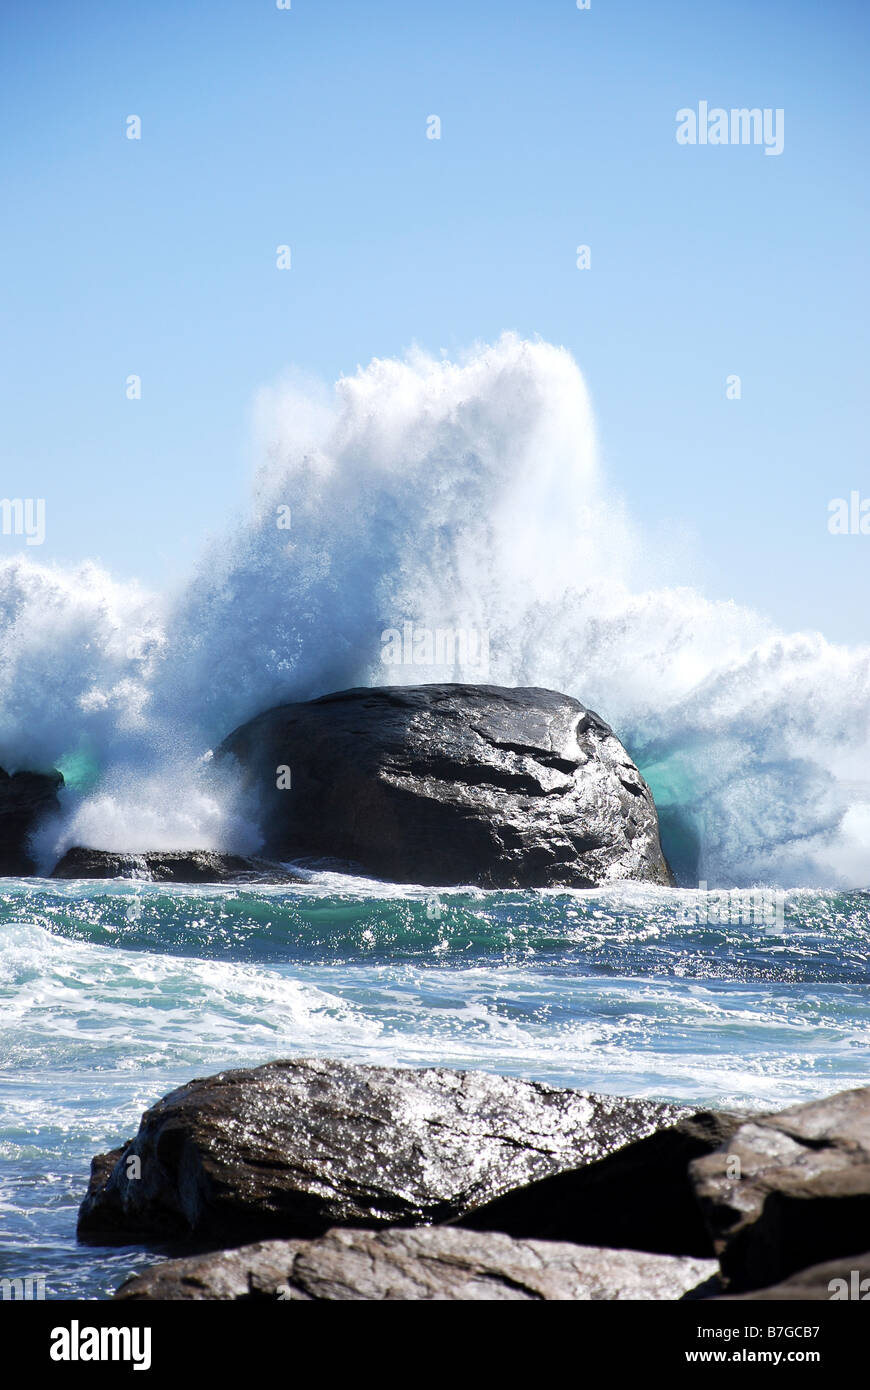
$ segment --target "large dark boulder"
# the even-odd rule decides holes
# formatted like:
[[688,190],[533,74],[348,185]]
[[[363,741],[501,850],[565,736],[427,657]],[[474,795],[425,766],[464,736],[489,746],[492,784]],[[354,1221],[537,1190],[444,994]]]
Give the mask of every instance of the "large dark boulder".
[[490,887],[591,886],[624,878],[668,885],[673,881],[660,846],[657,814],[649,788],[609,725],[575,699],[546,689],[437,684],[352,690],[271,709],[232,732],[217,751],[238,760],[245,789],[256,800],[268,855],[285,860],[308,856],[338,858],[380,878],[436,885],[472,883]]
[[273,1241],[161,1263],[123,1283],[114,1298],[126,1301],[280,1300],[287,1301],[428,1301],[671,1300],[684,1297],[715,1274],[716,1262],[538,1241],[518,1241],[497,1233],[481,1233],[447,1227],[385,1230],[335,1229],[315,1241]]
[[94,879],[127,878],[162,883],[276,883],[298,881],[300,876],[266,860],[213,851],[174,851],[125,854],[76,847],[67,851],[50,875],[57,879]]
[[271,1237],[313,1237],[336,1225],[376,1227],[450,1222],[512,1188],[565,1168],[579,1167],[680,1118],[684,1112],[672,1105],[589,1094],[483,1073],[362,1066],[326,1059],[276,1061],[254,1069],[228,1071],[181,1087],[144,1113],[137,1136],[124,1147],[94,1160],[90,1187],[80,1210],[79,1235],[93,1241],[110,1241],[135,1235],[173,1235],[226,1244]]
[[870,1248],[870,1091],[870,1087],[843,1092],[773,1114],[748,1117],[714,1153],[693,1160],[689,1170],[695,1193],[707,1222],[729,1292],[741,1292],[778,1284],[801,1269],[843,1256],[858,1255]]
[[37,868],[30,851],[30,837],[45,817],[60,811],[60,805],[57,793],[65,781],[59,771],[44,773],[20,771],[11,776],[0,767],[0,876],[25,876],[34,874]]

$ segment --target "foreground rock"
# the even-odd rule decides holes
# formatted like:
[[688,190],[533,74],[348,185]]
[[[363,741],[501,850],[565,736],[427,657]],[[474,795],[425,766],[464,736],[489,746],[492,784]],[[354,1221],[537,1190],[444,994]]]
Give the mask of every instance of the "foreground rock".
[[62,774],[56,771],[46,774],[20,771],[11,776],[0,767],[0,876],[27,876],[36,873],[36,865],[30,851],[30,837],[44,819],[61,810],[57,793],[64,783]]
[[125,1301],[277,1299],[304,1301],[448,1301],[636,1300],[679,1299],[716,1275],[716,1262],[536,1241],[518,1241],[501,1234],[432,1227],[378,1231],[351,1229],[333,1230],[315,1241],[272,1241],[160,1264],[124,1283],[114,1296]]
[[127,878],[156,882],[181,883],[275,883],[298,881],[299,876],[265,860],[211,851],[150,852],[142,854],[121,854],[78,847],[69,849],[54,869],[50,877],[58,879],[94,879]]
[[863,1252],[802,1270],[779,1284],[749,1293],[721,1295],[721,1301],[870,1301],[870,1252]]
[[744,1121],[718,1151],[692,1161],[690,1172],[695,1192],[707,1222],[729,1291],[741,1292],[779,1283],[797,1271],[832,1259],[865,1251],[870,1243],[870,1088],[863,1088]]
[[245,789],[258,804],[267,853],[284,861],[309,856],[337,858],[378,877],[436,885],[472,883],[493,887],[590,886],[625,878],[667,885],[673,881],[660,846],[657,815],[649,787],[607,723],[576,700],[548,690],[449,684],[351,690],[270,710],[230,733],[218,753],[233,756],[241,767]]
[[91,1182],[79,1216],[79,1235],[93,1241],[171,1234],[230,1244],[267,1237],[314,1237],[337,1225],[367,1226],[430,1224],[455,1220],[509,1190],[560,1170],[594,1162],[627,1143],[682,1118],[678,1107],[567,1090],[481,1073],[381,1068],[317,1059],[273,1062],[256,1069],[229,1071],[181,1087],[144,1114],[137,1137],[124,1147],[94,1160]]
[[689,1163],[719,1150],[746,1118],[729,1112],[706,1112],[691,1115],[653,1134],[630,1143],[598,1161],[515,1188],[462,1218],[462,1225],[477,1230],[497,1230],[514,1236],[571,1242],[584,1245],[614,1246],[673,1255],[712,1256],[713,1244],[690,1179]]

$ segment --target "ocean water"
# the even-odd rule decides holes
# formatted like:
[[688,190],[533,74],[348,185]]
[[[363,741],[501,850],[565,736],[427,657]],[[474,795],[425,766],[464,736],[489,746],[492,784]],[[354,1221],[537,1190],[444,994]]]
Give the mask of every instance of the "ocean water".
[[[277,703],[362,685],[464,681],[549,687],[576,696],[610,722],[652,787],[679,890],[623,885],[596,892],[440,893],[319,874],[289,889],[172,888],[138,884],[0,880],[0,1274],[45,1275],[48,1297],[106,1295],[144,1253],[77,1249],[73,1230],[91,1155],[132,1135],[144,1108],[179,1083],[219,1068],[310,1052],[374,1061],[480,1067],[604,1091],[722,1105],[779,1106],[868,1081],[870,789],[870,646],[836,646],[818,632],[782,632],[760,611],[696,591],[678,549],[646,535],[619,480],[600,466],[592,405],[580,369],[564,349],[507,335],[454,361],[413,351],[404,361],[377,360],[327,389],[287,379],[255,401],[257,470],[247,513],[230,517],[185,583],[158,593],[89,562],[68,569],[23,555],[0,562],[0,767],[62,770],[61,814],[39,830],[32,847],[44,874],[72,844],[124,852],[208,848],[254,853],[260,844],[256,818],[211,754],[233,727]],[[453,660],[388,664],[384,636],[406,625],[458,634]],[[787,893],[781,932],[735,910],[723,925],[697,885],[720,891]]]
[[[378,1063],[476,1068],[618,1094],[666,1098],[687,1103],[775,1108],[870,1081],[870,896],[861,892],[799,891],[786,895],[781,924],[719,924],[723,900],[710,893],[626,885],[593,891],[439,891],[313,873],[308,883],[279,888],[179,887],[127,882],[4,881],[0,905],[0,1277],[44,1276],[47,1298],[105,1298],[127,1273],[160,1256],[158,1251],[77,1246],[74,1225],[93,1155],[133,1135],[143,1109],[180,1082],[227,1067],[313,1053]],[[751,897],[731,894],[727,913],[736,918]]]

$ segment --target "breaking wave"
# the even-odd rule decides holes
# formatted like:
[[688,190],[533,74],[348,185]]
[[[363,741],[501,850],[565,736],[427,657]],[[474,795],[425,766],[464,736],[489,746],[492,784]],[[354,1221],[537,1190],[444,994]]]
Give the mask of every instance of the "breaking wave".
[[488,682],[550,686],[576,695],[610,721],[649,779],[660,808],[666,849],[685,883],[863,886],[870,831],[870,649],[835,646],[818,633],[783,634],[761,615],[685,588],[658,588],[626,504],[614,493],[599,469],[591,407],[581,373],[566,350],[508,335],[454,362],[414,352],[404,360],[378,360],[337,383],[333,396],[290,382],[262,392],[256,408],[263,460],[246,523],[209,548],[182,593],[157,596],[89,565],[69,572],[18,559],[0,565],[0,764],[8,768],[60,766],[67,781],[64,824],[40,844],[46,861],[73,841],[110,849],[255,847],[251,829],[233,812],[203,757],[236,724],[276,702],[355,685],[481,679],[473,641],[439,664],[384,665],[382,633],[403,626],[488,634]]

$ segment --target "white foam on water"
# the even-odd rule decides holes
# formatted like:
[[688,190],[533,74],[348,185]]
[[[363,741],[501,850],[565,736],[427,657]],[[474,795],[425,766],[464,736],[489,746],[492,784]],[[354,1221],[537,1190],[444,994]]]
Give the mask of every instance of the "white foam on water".
[[353,1049],[376,1039],[380,1026],[331,992],[264,967],[132,951],[63,940],[38,926],[23,922],[3,925],[0,935],[0,999],[2,1003],[0,1067],[37,1066],[130,1069],[192,1061],[223,1066],[230,1055],[236,1065],[278,1056],[330,1049]]
[[[15,922],[0,930],[0,1075],[5,1075],[1,1141],[40,1146],[39,1133],[114,1111],[122,1091],[124,1106],[145,1105],[171,1086],[167,1081],[282,1057],[318,1054],[377,1064],[478,1068],[612,1093],[666,1097],[697,1103],[780,1105],[866,1080],[861,1070],[870,1040],[870,1015],[856,988],[821,985],[799,993],[788,983],[651,980],[537,970],[532,974],[523,966],[418,967],[399,963],[268,966],[192,959],[65,940],[35,925]],[[78,1113],[85,1076],[86,1111]]]

